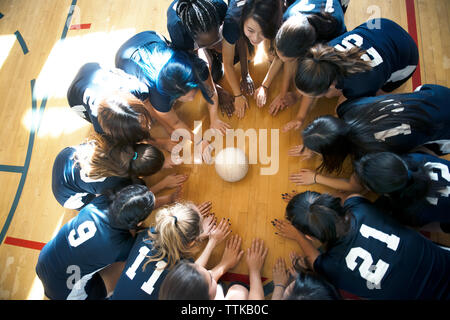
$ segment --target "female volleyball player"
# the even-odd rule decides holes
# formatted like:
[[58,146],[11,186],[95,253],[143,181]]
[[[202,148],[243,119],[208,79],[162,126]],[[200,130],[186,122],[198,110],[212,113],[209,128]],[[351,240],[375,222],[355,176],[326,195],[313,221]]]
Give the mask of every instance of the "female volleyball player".
[[370,20],[350,31],[334,39],[326,44],[317,44],[309,49],[308,53],[298,62],[295,78],[295,83],[299,93],[303,96],[301,104],[296,117],[283,127],[283,131],[300,128],[310,107],[314,104],[317,99],[324,96],[329,98],[339,97],[338,104],[347,99],[352,99],[391,92],[399,87],[411,77],[417,66],[419,57],[417,45],[408,33],[401,26],[390,20],[381,18]]
[[216,299],[235,300],[260,300],[264,299],[264,294],[261,282],[261,270],[264,263],[267,251],[262,240],[253,239],[251,246],[247,251],[246,259],[249,270],[250,286],[249,290],[244,286],[240,284],[232,284],[228,290],[224,293],[221,292],[217,283],[223,274],[234,267],[240,260],[244,252],[240,247],[242,239],[237,235],[233,235],[227,242],[221,261],[213,269],[208,270],[201,266],[185,260],[180,262],[166,277],[161,287],[159,297],[160,300],[185,300],[189,299],[200,300],[212,300]]
[[[155,174],[163,168],[165,158],[162,152],[153,146],[148,144],[125,145],[112,143],[108,138],[96,135],[94,139],[79,145],[63,149],[57,156],[54,163],[52,173],[52,191],[57,201],[64,207],[70,209],[80,209],[90,202],[97,196],[104,193],[108,190],[115,190],[133,183],[146,184],[140,178]],[[188,177],[185,175],[170,175],[150,188],[155,194],[166,188],[180,187]],[[158,197],[160,205],[173,201],[177,193],[168,196]]]
[[[366,299],[448,299],[450,295],[450,251],[438,246],[415,231],[405,227],[378,209],[368,200],[357,194],[349,196],[342,206],[340,199],[327,194],[307,191],[292,197],[286,208],[286,220],[274,222],[281,236],[295,240],[303,250],[305,262],[308,268],[323,275],[338,288]],[[318,240],[325,246],[322,253],[311,243],[314,239]]]
[[[230,0],[223,26],[223,32],[222,51],[225,76],[232,90],[235,101],[235,113],[238,118],[243,118],[246,109],[249,107],[246,95],[250,96],[254,96],[254,83],[248,71],[248,65],[247,52],[253,56],[254,47],[258,45],[263,41],[273,41],[281,23],[282,17],[282,3],[278,0]],[[238,50],[241,63],[241,82],[236,76],[234,69],[234,59],[236,50]]]
[[450,113],[447,106],[447,102],[450,97],[450,89],[442,86],[426,84],[411,93],[386,95],[375,97],[368,97],[345,102],[338,107],[337,111],[339,118],[331,116],[323,116],[316,119],[305,128],[302,133],[304,144],[290,149],[290,156],[309,156],[315,153],[322,157],[322,163],[317,172],[304,169],[290,176],[292,182],[300,184],[320,183],[337,189],[354,192],[363,191],[353,175],[350,180],[329,178],[321,174],[323,170],[330,172],[340,172],[345,158],[349,155],[354,161],[367,154],[386,151],[400,154],[414,151],[418,148],[441,155],[448,154],[450,150]]
[[112,300],[154,300],[158,299],[160,287],[166,275],[180,259],[192,259],[199,248],[200,241],[204,238],[210,238],[202,253],[195,262],[204,267],[213,249],[227,237],[231,231],[227,220],[223,219],[215,225],[213,215],[206,217],[209,213],[207,202],[198,207],[189,203],[178,203],[159,210],[156,217],[155,226],[138,234],[137,238],[128,258],[124,271],[119,279],[112,296]]
[[129,185],[119,191],[110,199],[106,195],[97,198],[81,210],[78,215],[65,224],[59,231],[56,236],[47,243],[40,253],[36,268],[36,272],[44,287],[44,292],[49,299],[64,300],[104,299],[112,292],[122,269],[134,242],[133,234],[150,214],[155,206],[155,196],[143,185]]
[[[186,51],[174,50],[163,36],[153,31],[145,31],[137,34],[128,40],[121,46],[116,54],[115,66],[135,76],[147,85],[149,92],[149,100],[152,107],[152,116],[159,120],[169,134],[178,129],[184,129],[191,132],[191,141],[194,141],[192,130],[179,118],[173,108],[175,101],[184,102],[192,101],[199,89],[210,106],[208,108],[210,116],[210,127],[219,131],[224,134],[229,125],[220,120],[218,114],[218,103],[217,94],[205,62],[197,56]],[[208,160],[208,149],[204,150],[210,145],[203,139],[201,143],[204,158]]]
[[233,96],[219,85],[218,82],[223,76],[222,53],[222,28],[225,16],[228,6],[223,0],[175,0],[170,5],[167,11],[167,29],[169,33],[173,47],[180,50],[184,50],[194,52],[204,59],[209,63],[210,74],[215,84],[219,101],[219,107],[221,111],[231,117],[234,111]]
[[297,98],[296,92],[288,92],[290,84],[293,82],[298,59],[305,55],[308,49],[318,42],[330,41],[347,31],[344,20],[344,14],[340,2],[336,0],[331,1],[327,0],[298,0],[289,6],[283,16],[283,23],[276,34],[275,43],[277,54],[260,88],[256,91],[257,103],[258,107],[264,106],[267,99],[268,90],[274,78],[281,68],[283,68],[283,75],[281,88],[280,92],[270,105],[269,112],[272,115],[276,115],[279,111],[296,102]]

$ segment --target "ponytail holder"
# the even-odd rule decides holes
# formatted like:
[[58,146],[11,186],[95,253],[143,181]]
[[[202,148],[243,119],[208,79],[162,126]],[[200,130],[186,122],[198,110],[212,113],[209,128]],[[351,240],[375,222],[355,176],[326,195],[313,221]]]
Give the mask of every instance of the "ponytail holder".
[[138,153],[136,152],[134,152],[134,156],[132,160],[136,160],[138,157]]
[[173,215],[172,217],[173,217],[175,222],[174,222],[176,226],[177,222],[177,217]]

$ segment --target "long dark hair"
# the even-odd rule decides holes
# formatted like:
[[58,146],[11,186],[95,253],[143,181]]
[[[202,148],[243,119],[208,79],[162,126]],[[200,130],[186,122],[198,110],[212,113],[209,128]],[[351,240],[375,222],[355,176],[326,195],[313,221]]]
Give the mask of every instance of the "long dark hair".
[[428,113],[419,107],[421,103],[427,103],[421,99],[412,99],[404,95],[390,95],[382,96],[370,103],[358,105],[359,99],[348,103],[348,111],[344,114],[342,119],[327,115],[315,119],[302,131],[304,146],[321,154],[324,159],[318,169],[322,172],[325,168],[328,172],[340,172],[344,161],[347,156],[351,156],[355,160],[366,154],[386,151],[397,152],[396,148],[383,141],[377,140],[374,134],[405,124],[409,124],[412,130],[428,134],[435,128]]
[[155,198],[152,192],[144,185],[135,184],[133,185],[129,185],[123,188],[114,194],[110,195],[111,203],[109,207],[108,214],[112,225],[117,228],[130,230],[134,230],[138,229],[137,224],[145,220],[151,213],[154,207],[154,200]]
[[140,100],[128,93],[117,92],[101,100],[98,105],[98,121],[104,133],[109,136],[112,140],[126,144],[135,143],[150,138],[149,129],[151,118],[148,111]]
[[300,267],[296,266],[295,268],[298,273],[298,277],[294,280],[295,282],[292,291],[286,300],[341,300],[342,298],[338,290],[329,282],[325,278],[319,274],[315,272],[308,271]]
[[249,50],[250,55],[252,55],[254,51],[254,47],[244,33],[244,24],[247,19],[252,18],[258,23],[262,31],[264,37],[273,41],[282,22],[282,13],[283,3],[279,0],[247,0],[242,10],[240,21],[241,36],[246,40]]
[[312,96],[319,96],[326,93],[334,82],[350,75],[367,71],[372,69],[369,61],[362,60],[361,57],[365,54],[365,50],[361,50],[359,47],[354,47],[344,52],[322,43],[318,43],[309,49],[302,59],[299,60],[295,78],[296,87],[302,92]]
[[223,21],[221,19],[215,3],[210,0],[178,0],[177,4],[176,13],[193,38],[194,38],[200,33],[206,33],[214,29],[218,30]]
[[170,98],[170,104],[174,103],[176,99],[186,94],[193,89],[199,88],[208,103],[213,104],[211,90],[205,87],[201,81],[199,75],[199,71],[193,61],[193,55],[183,51],[174,49],[170,45],[164,44],[150,44],[149,46],[145,45],[138,49],[138,54],[141,59],[137,62],[143,73],[146,84],[150,87],[156,88],[160,94]]
[[354,163],[355,172],[361,182],[372,191],[378,194],[385,195],[383,201],[378,203],[383,203],[394,216],[406,224],[414,226],[421,226],[422,222],[418,221],[416,217],[428,196],[438,197],[438,191],[447,186],[444,183],[432,180],[430,176],[431,169],[426,167],[425,163],[415,163],[407,159],[406,161],[396,154],[388,152],[383,152],[366,155]]
[[204,278],[199,272],[195,264],[187,260],[181,260],[166,276],[160,288],[158,300],[209,300],[209,288],[208,284]]
[[335,242],[349,230],[350,226],[350,218],[351,214],[346,212],[340,203],[340,199],[327,194],[322,194],[311,191],[307,191],[296,195],[290,200],[286,208],[286,219],[290,221],[294,227],[306,235],[312,236],[320,241],[328,247],[332,247]]
[[312,14],[298,14],[289,18],[282,24],[275,37],[275,42],[277,49],[283,56],[293,58],[298,58],[304,55],[315,43],[332,40],[338,36],[340,31],[340,25],[337,19],[329,13],[323,12]]
[[165,159],[164,154],[157,148],[149,144],[132,144],[128,145],[116,143],[106,136],[95,134],[89,142],[78,146],[74,158],[76,162],[85,170],[88,176],[93,179],[97,179],[109,177],[137,178],[143,176],[149,176],[154,174],[162,169]]

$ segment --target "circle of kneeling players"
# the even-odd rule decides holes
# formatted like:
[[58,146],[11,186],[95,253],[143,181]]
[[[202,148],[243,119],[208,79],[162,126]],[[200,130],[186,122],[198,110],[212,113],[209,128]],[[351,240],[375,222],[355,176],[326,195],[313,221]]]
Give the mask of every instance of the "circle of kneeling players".
[[[287,262],[280,256],[272,267],[273,299],[344,299],[347,293],[366,299],[450,299],[450,251],[426,238],[418,231],[450,232],[450,186],[449,161],[442,157],[450,152],[450,89],[438,84],[425,84],[410,93],[391,93],[412,77],[419,60],[417,45],[405,30],[395,22],[384,18],[370,20],[348,31],[343,20],[349,1],[301,0],[293,1],[263,0],[174,0],[167,10],[167,25],[170,41],[156,31],[144,31],[128,39],[116,53],[115,68],[108,68],[94,62],[83,65],[70,86],[67,95],[70,107],[93,126],[95,135],[79,145],[65,148],[56,157],[53,168],[52,191],[62,207],[80,210],[41,251],[36,269],[48,299],[266,299],[260,273],[268,251],[262,239],[253,239],[249,248],[242,249],[240,235],[231,235],[231,221],[214,217],[211,201],[198,204],[181,200],[181,188],[188,176],[173,173],[149,187],[142,179],[175,165],[161,150],[171,152],[176,144],[169,139],[153,138],[151,129],[156,120],[170,135],[176,129],[192,130],[174,111],[173,104],[192,101],[199,90],[207,103],[211,127],[223,133],[232,126],[219,118],[219,111],[223,116],[243,118],[251,98],[262,111],[274,115],[301,100],[297,116],[282,127],[282,131],[300,130],[302,144],[291,147],[288,154],[301,160],[313,157],[321,157],[321,165],[314,170],[305,168],[287,177],[296,185],[320,184],[347,193],[342,199],[329,194],[310,191],[281,194],[287,204],[284,219],[270,221],[278,235],[297,242],[300,254],[292,252]],[[262,83],[256,86],[248,69],[256,47],[264,42],[271,65]],[[320,116],[309,123],[304,122],[308,112],[321,97],[337,98],[336,114]],[[222,276],[242,260],[248,265],[249,283],[219,281]],[[210,270],[206,268],[211,252],[224,241],[225,247],[220,262]],[[340,173],[347,156],[352,160],[353,172],[350,178],[337,178],[331,173]],[[281,72],[281,90],[272,101],[267,101],[272,81]],[[206,140],[198,142],[205,158],[212,148]],[[143,223],[153,211],[155,224],[147,229]],[[373,203],[366,197],[368,190],[378,196]],[[222,78],[232,90],[226,90],[217,83]],[[233,70],[238,61],[241,67],[239,77]]]

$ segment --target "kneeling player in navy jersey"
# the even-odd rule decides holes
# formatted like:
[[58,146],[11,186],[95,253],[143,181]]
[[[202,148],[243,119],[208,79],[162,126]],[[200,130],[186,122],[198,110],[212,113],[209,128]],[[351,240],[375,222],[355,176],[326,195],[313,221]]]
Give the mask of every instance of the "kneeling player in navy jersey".
[[436,229],[431,230],[450,232],[450,161],[427,154],[415,153],[400,155],[385,152],[381,153],[368,154],[355,163],[355,173],[360,183],[370,190],[383,196],[375,203],[390,213],[401,222],[407,225],[415,227],[421,227],[437,221]]
[[[286,208],[286,220],[276,222],[276,227],[282,236],[295,240],[300,246],[304,255],[306,265],[311,269],[323,275],[338,288],[366,299],[450,299],[450,252],[438,246],[415,231],[403,226],[377,208],[368,200],[357,194],[351,195],[341,206],[341,200],[330,195],[307,191],[292,197]],[[319,240],[324,246],[323,254],[311,243],[314,239]]]
[[426,84],[413,93],[382,95],[384,96],[362,98],[345,102],[338,107],[337,111],[339,118],[331,116],[322,116],[311,122],[302,132],[303,144],[290,149],[290,156],[309,156],[315,153],[322,157],[322,163],[315,172],[304,168],[298,173],[291,175],[290,180],[300,185],[319,183],[337,189],[353,192],[362,191],[353,176],[350,180],[329,178],[321,174],[324,170],[331,172],[340,172],[345,159],[349,155],[354,161],[367,154],[386,151],[401,154],[420,149],[441,155],[450,153],[450,114],[447,102],[450,98],[450,89],[442,86]]
[[[283,258],[278,258],[273,267],[273,276],[274,290],[272,294],[272,300],[339,300],[343,298],[335,287],[331,284],[321,275],[315,272],[311,272],[304,267],[302,263],[302,257],[298,256],[294,253],[291,253],[292,267],[287,268]],[[276,222],[272,221],[272,225]]]
[[[273,48],[273,41],[282,21],[282,13],[283,7],[280,0],[230,0],[224,21],[223,28],[222,55],[223,53],[224,74],[232,90],[233,95],[235,99],[235,113],[239,119],[244,117],[245,111],[249,106],[246,96],[253,96],[255,92],[254,84],[251,76],[248,71],[248,59],[243,57],[253,56],[255,51],[255,47],[264,42],[266,47]],[[234,66],[236,50],[238,52],[241,64],[241,82],[236,76]]]
[[225,16],[228,6],[223,0],[174,0],[170,5],[167,11],[167,29],[169,33],[173,47],[179,50],[191,51],[197,54],[209,63],[210,74],[215,84],[219,101],[219,107],[221,111],[231,117],[234,111],[233,100],[233,96],[219,85],[218,82],[223,76],[222,55],[222,28]]
[[243,285],[237,283],[231,284],[226,292],[222,292],[222,287],[218,285],[218,281],[224,273],[238,264],[245,251],[240,249],[242,240],[238,235],[234,235],[228,240],[220,262],[213,269],[208,270],[204,267],[185,260],[180,261],[173,270],[169,272],[162,284],[159,295],[159,300],[186,300],[190,299],[201,300],[264,300],[264,293],[261,278],[261,272],[268,250],[264,245],[263,240],[253,239],[250,248],[247,249],[246,260],[249,271],[250,288],[248,289]]
[[48,242],[41,251],[36,267],[36,273],[43,284],[45,293],[48,298],[57,300],[88,299],[104,299],[111,293],[126,259],[133,245],[134,239],[133,234],[150,214],[155,207],[155,196],[143,185],[129,185],[119,191],[110,199],[106,196],[98,197],[80,211],[80,213],[63,226],[55,237]]
[[300,108],[295,119],[291,121],[283,127],[283,131],[300,128],[310,108],[319,97],[339,97],[338,104],[347,99],[352,99],[390,92],[398,88],[410,78],[414,72],[419,60],[418,48],[411,36],[400,26],[391,20],[381,18],[367,21],[356,28],[334,39],[326,44],[318,44],[311,48],[305,56],[299,61],[295,77],[295,82],[298,93],[303,96]]
[[93,124],[95,132],[106,135],[120,143],[131,144],[146,141],[169,151],[176,144],[168,139],[163,139],[151,137],[150,132],[152,119],[150,114],[152,109],[149,103],[147,86],[135,77],[126,73],[122,70],[115,68],[106,68],[97,63],[87,63],[81,67],[68,89],[67,96],[69,106],[83,118]]
[[295,92],[288,92],[290,86],[293,81],[297,64],[297,60],[304,56],[309,48],[319,42],[329,41],[339,36],[347,31],[345,24],[343,10],[338,0],[329,1],[329,0],[298,0],[291,4],[287,9],[283,16],[283,23],[277,33],[275,39],[275,44],[277,56],[274,60],[270,69],[260,88],[256,91],[257,104],[260,108],[265,104],[267,97],[267,91],[273,79],[278,72],[280,68],[283,68],[283,77],[280,91],[269,107],[269,113],[274,116],[279,111],[296,102],[297,96]]
[[192,259],[198,250],[198,246],[203,238],[209,238],[207,245],[195,262],[201,266],[205,266],[214,248],[227,237],[230,232],[228,220],[222,219],[219,224],[214,225],[213,215],[208,216],[210,207],[207,202],[198,207],[189,203],[179,203],[163,208],[158,211],[155,218],[156,226],[139,233],[129,256],[124,270],[115,288],[112,300],[157,300],[161,283],[167,274],[180,259]]
[[[80,145],[66,148],[59,153],[54,162],[52,173],[52,191],[57,201],[64,207],[70,209],[80,209],[91,201],[97,196],[103,194],[108,190],[116,190],[133,183],[146,184],[141,178],[155,174],[163,168],[165,161],[163,153],[154,146],[147,144],[138,144],[128,145],[116,144],[106,137],[95,135],[93,139]],[[151,191],[156,194],[164,189],[169,188],[181,187],[188,176],[175,174],[165,177],[162,181],[150,187]],[[168,196],[157,196],[158,206],[173,202],[177,196],[178,191]]]
[[[218,97],[206,63],[193,53],[173,49],[168,41],[161,35],[153,31],[144,31],[133,36],[122,45],[116,54],[115,63],[117,67],[134,76],[147,85],[149,92],[149,101],[152,107],[152,114],[163,126],[170,136],[177,129],[184,129],[191,133],[191,141],[194,141],[194,134],[188,125],[179,119],[173,108],[175,102],[187,102],[192,101],[199,90],[201,91],[203,98],[207,101],[210,118],[210,127],[219,131],[224,134],[229,125],[219,119],[218,110]],[[206,140],[201,140],[202,151],[207,151],[208,144]],[[208,156],[204,154],[205,160]]]

